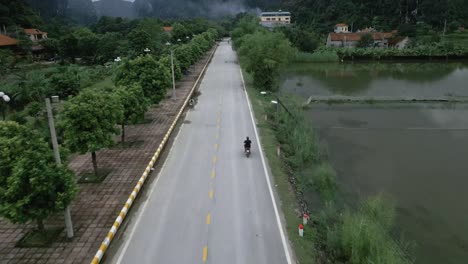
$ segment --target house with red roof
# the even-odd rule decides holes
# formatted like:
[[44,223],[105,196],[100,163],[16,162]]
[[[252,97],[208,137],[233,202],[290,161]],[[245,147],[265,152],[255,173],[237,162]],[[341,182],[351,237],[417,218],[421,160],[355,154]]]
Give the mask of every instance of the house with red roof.
[[17,40],[6,35],[0,34],[0,48],[6,48],[13,47],[18,45],[18,41]]
[[387,48],[393,46],[399,48],[404,48],[408,42],[408,38],[400,37],[396,36],[398,35],[396,30],[389,32],[379,32],[372,28],[366,28],[357,32],[349,32],[347,24],[337,24],[334,29],[334,33],[329,33],[327,40],[327,47],[347,47],[351,48],[356,47],[363,36],[369,34],[371,35],[374,42],[372,47],[378,47]]
[[41,51],[45,48],[40,44],[39,43],[45,40],[47,40],[47,32],[42,32],[41,30],[33,28],[28,28],[30,29],[24,29],[24,32],[33,43],[33,45],[31,48],[33,52]]
[[35,42],[39,42],[47,39],[47,32],[43,32],[38,29],[32,28],[28,28],[30,29],[24,29],[25,34],[31,39],[31,41]]

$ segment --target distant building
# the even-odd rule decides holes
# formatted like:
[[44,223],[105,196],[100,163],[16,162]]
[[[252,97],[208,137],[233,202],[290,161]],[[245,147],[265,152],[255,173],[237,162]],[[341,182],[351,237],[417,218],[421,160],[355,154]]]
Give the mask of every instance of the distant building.
[[349,33],[349,28],[347,24],[339,23],[341,24],[336,24],[334,30],[335,33]]
[[24,29],[25,34],[29,37],[31,41],[35,42],[39,42],[47,39],[47,32],[43,32],[39,30],[34,28],[29,28],[31,29]]
[[34,28],[29,28],[31,29],[24,29],[25,34],[27,35],[29,39],[33,42],[33,44],[31,48],[32,52],[39,52],[43,50],[45,48],[39,43],[41,42],[48,39],[47,32],[43,32],[39,30]]
[[267,27],[274,27],[288,25],[291,23],[291,14],[290,12],[286,12],[279,10],[281,11],[275,12],[262,12],[260,16],[261,21],[260,22],[261,25]]
[[[397,37],[397,31],[395,30],[391,32],[378,32],[372,28],[367,28],[354,33],[346,31],[338,33],[334,32],[329,34],[327,40],[327,47],[347,47],[352,48],[357,46],[363,35],[370,34],[373,40],[373,47],[380,47],[382,48],[395,47],[400,49],[405,47],[408,43],[409,39],[406,37]],[[337,29],[335,26],[335,32]],[[339,29],[343,31],[343,28]],[[344,30],[348,30],[345,27]]]
[[9,48],[14,47],[18,45],[18,41],[17,40],[6,35],[0,34],[0,48]]
[[163,29],[164,31],[170,33],[168,32],[172,32],[173,28],[172,26],[164,26]]

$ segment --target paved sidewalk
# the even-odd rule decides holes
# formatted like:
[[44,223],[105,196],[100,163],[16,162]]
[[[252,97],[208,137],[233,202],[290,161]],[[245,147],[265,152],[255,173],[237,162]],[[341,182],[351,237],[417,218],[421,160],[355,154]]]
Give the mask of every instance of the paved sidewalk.
[[[211,50],[204,58],[190,68],[189,74],[177,83],[177,100],[166,99],[156,108],[150,109],[146,115],[146,119],[152,121],[145,124],[130,126],[126,129],[126,142],[135,142],[134,146],[124,149],[108,149],[97,152],[98,167],[111,169],[110,173],[101,184],[79,184],[79,193],[72,205],[71,209],[75,232],[75,236],[71,242],[67,241],[65,231],[61,234],[59,240],[49,248],[15,248],[15,244],[35,225],[15,225],[0,219],[0,263],[89,263],[102,242],[132,190],[136,184],[171,124],[210,55]],[[75,156],[70,165],[77,175],[92,171],[91,154]],[[63,226],[64,221],[61,214],[46,222],[46,226]],[[168,96],[172,95],[172,90],[168,90]],[[148,180],[156,174],[152,174]]]

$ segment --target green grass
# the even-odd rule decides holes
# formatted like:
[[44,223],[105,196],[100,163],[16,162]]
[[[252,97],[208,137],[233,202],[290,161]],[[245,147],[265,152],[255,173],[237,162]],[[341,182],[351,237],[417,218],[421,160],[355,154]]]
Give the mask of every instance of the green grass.
[[456,33],[452,33],[448,34],[444,37],[442,37],[442,40],[445,41],[452,43],[455,45],[459,45],[464,47],[468,47],[468,32],[458,32]]
[[92,85],[87,88],[89,88],[93,89],[100,88],[115,88],[115,86],[113,82],[111,77],[109,76],[104,79],[95,83]]
[[34,248],[49,247],[57,238],[60,234],[64,228],[60,228],[56,227],[54,228],[49,228],[41,231],[37,230],[34,230],[27,233],[21,240],[17,242],[16,247],[25,248]]
[[330,164],[326,163],[322,163],[314,167],[312,174],[311,172],[312,177],[310,177],[311,183],[314,187],[316,191],[320,194],[321,198],[326,201],[330,201],[334,200],[337,190],[337,184],[336,173],[334,169],[332,168]]

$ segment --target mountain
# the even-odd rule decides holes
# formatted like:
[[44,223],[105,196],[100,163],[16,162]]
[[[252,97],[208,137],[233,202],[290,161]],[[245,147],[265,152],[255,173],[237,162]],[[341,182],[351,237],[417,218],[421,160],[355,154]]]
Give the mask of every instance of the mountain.
[[73,20],[83,24],[91,24],[96,22],[98,17],[94,6],[91,0],[69,0],[69,3],[67,7],[66,14],[69,18],[73,19]]
[[[69,0],[25,0],[25,2],[31,5],[31,7],[39,12],[41,16],[47,18],[64,15],[67,7],[68,3]],[[20,0],[13,0],[16,1],[22,1]],[[70,0],[73,1],[75,0]]]
[[317,29],[322,32],[327,32],[337,23],[346,23],[353,26],[354,30],[371,26],[379,30],[391,30],[396,28],[402,24],[414,24],[422,22],[426,23],[435,28],[442,29],[446,21],[448,26],[450,24],[465,26],[468,24],[468,9],[467,0],[358,0],[283,0],[283,5],[287,10],[292,12],[294,23]]
[[136,10],[135,12],[134,3],[122,0],[101,0],[99,1],[93,2],[94,7],[98,16],[125,17],[129,18],[133,18],[137,17]]
[[146,17],[147,16],[151,16],[151,13],[152,15],[154,11],[153,4],[148,0],[135,0],[133,4],[133,7],[137,15],[140,16]]

